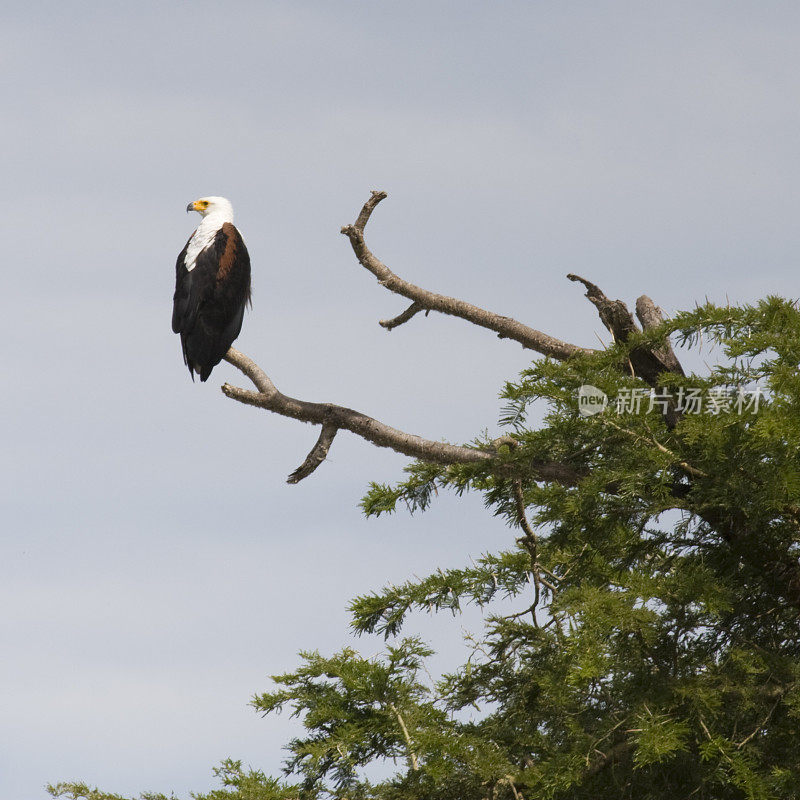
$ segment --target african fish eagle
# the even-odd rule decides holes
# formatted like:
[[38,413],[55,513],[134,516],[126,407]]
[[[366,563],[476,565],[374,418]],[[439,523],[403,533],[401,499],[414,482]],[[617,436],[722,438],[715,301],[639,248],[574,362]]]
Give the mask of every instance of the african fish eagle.
[[233,207],[226,198],[211,196],[198,199],[187,206],[187,213],[194,210],[200,213],[202,220],[179,255],[176,264],[176,286],[173,305],[172,330],[180,335],[184,361],[193,377],[198,372],[201,382],[206,381],[214,368],[222,359],[241,330],[245,307],[251,300],[251,272],[249,255],[241,235],[233,223]]

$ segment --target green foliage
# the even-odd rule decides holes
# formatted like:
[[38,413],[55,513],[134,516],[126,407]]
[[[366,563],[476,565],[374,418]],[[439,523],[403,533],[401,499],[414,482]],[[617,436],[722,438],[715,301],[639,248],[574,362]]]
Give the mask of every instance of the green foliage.
[[[774,798],[800,797],[800,315],[793,303],[770,297],[754,306],[720,308],[707,304],[606,350],[562,363],[540,360],[503,388],[505,441],[494,461],[445,467],[413,463],[397,486],[372,485],[362,504],[366,514],[378,516],[402,505],[424,511],[441,491],[479,491],[489,509],[515,529],[509,548],[419,579],[362,595],[350,606],[356,632],[393,638],[411,612],[457,612],[470,602],[484,609],[486,625],[462,667],[434,682],[423,670],[430,651],[414,638],[389,646],[383,658],[365,659],[349,648],[331,657],[306,652],[299,670],[275,678],[276,690],[256,697],[252,705],[265,715],[286,708],[302,719],[306,733],[288,744],[287,785],[227,761],[219,771],[224,788],[202,800],[268,800],[291,797],[480,800],[628,798],[639,800]],[[699,374],[664,373],[660,387],[677,399],[690,390],[732,392],[710,413],[683,413],[672,426],[645,398],[640,407],[580,417],[575,395],[581,385],[592,384],[613,399],[651,390],[625,367],[636,348],[658,348],[666,339],[714,362]],[[736,389],[758,384],[765,394],[757,408],[735,407]],[[541,481],[540,465],[557,462],[571,479]],[[518,612],[501,616],[491,605],[500,597],[518,602]],[[56,786],[61,795],[106,800],[114,797]],[[367,768],[389,763],[392,775],[369,781]]]
[[387,638],[398,633],[407,612],[412,609],[432,611],[447,609],[454,614],[460,611],[462,603],[470,602],[483,607],[499,594],[505,597],[512,597],[521,593],[530,583],[530,557],[523,549],[513,553],[487,554],[470,568],[441,570],[425,579],[407,582],[399,587],[391,586],[378,593],[374,593],[357,598],[352,602],[350,609],[353,615],[353,627],[359,633],[381,633]]
[[295,672],[273,677],[274,682],[283,688],[278,691],[257,696],[252,703],[255,709],[266,714],[277,711],[290,704],[295,715],[301,715],[309,736],[291,742],[288,749],[293,754],[288,763],[289,769],[305,776],[301,787],[307,792],[317,789],[326,775],[330,775],[336,790],[357,798],[363,791],[356,770],[378,759],[413,759],[417,757],[406,741],[403,726],[414,730],[420,723],[427,726],[446,725],[446,718],[425,702],[429,691],[417,678],[424,659],[433,652],[416,639],[406,639],[397,647],[389,647],[386,659],[362,659],[354,650],[346,649],[330,658],[323,658],[318,652],[300,654],[305,664]]
[[197,800],[290,800],[297,797],[297,787],[292,784],[288,784],[257,770],[249,769],[245,771],[242,767],[241,761],[228,759],[218,767],[214,769],[214,774],[220,781],[223,788],[201,795],[192,795]]
[[[46,786],[48,792],[54,797],[63,797],[69,800],[127,800],[119,795],[104,792],[80,782],[74,783],[61,783]],[[175,800],[175,796],[158,793],[146,793],[139,794],[139,800]]]

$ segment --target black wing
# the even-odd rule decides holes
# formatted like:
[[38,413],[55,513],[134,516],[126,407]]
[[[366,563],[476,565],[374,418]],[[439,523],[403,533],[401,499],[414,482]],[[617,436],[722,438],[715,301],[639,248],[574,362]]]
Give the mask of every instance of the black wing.
[[187,270],[184,261],[190,238],[179,255],[176,264],[176,286],[173,302],[172,329],[174,333],[181,333],[189,331],[194,327],[199,312],[205,300],[213,291],[216,274],[216,265],[207,256],[208,252],[215,249],[213,244],[200,254],[192,271]]

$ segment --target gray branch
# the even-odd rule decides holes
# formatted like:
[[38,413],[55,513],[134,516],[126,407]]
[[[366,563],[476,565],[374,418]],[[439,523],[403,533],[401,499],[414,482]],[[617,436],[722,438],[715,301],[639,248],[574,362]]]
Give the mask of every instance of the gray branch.
[[571,273],[566,276],[569,280],[582,283],[586,289],[586,296],[596,307],[601,320],[616,342],[625,342],[631,334],[638,331],[635,321],[624,303],[619,300],[613,301],[606,297],[599,287],[586,279]]
[[387,320],[380,320],[379,325],[389,331],[409,320],[418,313],[424,309],[420,302],[414,301],[406,310],[394,318]]
[[[230,348],[224,359],[248,377],[256,387],[255,391],[224,384],[221,389],[226,396],[239,402],[268,410],[299,421],[324,426],[319,439],[303,464],[289,476],[289,483],[298,482],[315,470],[323,460],[336,432],[341,429],[350,431],[376,446],[389,448],[397,452],[426,462],[447,465],[492,462],[498,455],[493,446],[482,449],[434,441],[396,429],[353,409],[329,403],[311,402],[290,397],[280,392],[265,372],[252,360],[234,348]],[[557,482],[566,485],[575,485],[585,474],[570,465],[558,462],[536,460],[526,465],[536,480]]]
[[[322,426],[319,438],[301,466],[288,477],[288,483],[296,483],[314,472],[325,459],[338,430],[347,430],[374,444],[423,461],[442,465],[487,463],[500,460],[497,449],[506,437],[484,447],[471,447],[430,440],[389,426],[356,410],[334,404],[305,401],[285,395],[278,390],[264,371],[253,360],[231,347],[224,358],[248,377],[256,387],[255,391],[224,384],[221,389],[229,398],[304,422]],[[359,262],[387,289],[410,300],[412,304],[395,318],[379,323],[388,330],[404,323],[421,311],[436,311],[457,317],[495,332],[499,337],[515,340],[524,347],[562,361],[581,353],[589,354],[596,351],[561,341],[508,317],[499,315],[458,299],[434,293],[403,280],[372,254],[364,241],[364,229],[375,207],[388,195],[374,191],[362,208],[355,223],[341,229],[349,240]],[[609,300],[596,285],[575,275],[569,275],[570,280],[581,282],[587,289],[586,295],[596,307],[603,322],[617,341],[624,341],[639,328],[623,302]],[[636,374],[656,386],[658,375],[664,371],[683,372],[668,343],[661,349],[635,348],[630,353],[631,366]],[[527,474],[536,480],[574,486],[586,475],[585,469],[556,461],[536,460],[525,465]],[[641,297],[637,303],[637,314],[645,329],[661,322],[661,312],[648,297]],[[491,466],[502,474],[512,477],[519,471],[513,464],[496,463]]]
[[339,429],[334,424],[326,423],[322,425],[320,434],[316,443],[301,466],[291,473],[286,482],[294,485],[309,475],[326,459],[330,447]]
[[[636,314],[644,330],[657,327],[664,322],[663,312],[649,296],[643,295],[636,300]],[[654,350],[656,355],[667,368],[671,372],[684,375],[683,369],[668,339],[666,339],[663,346]]]
[[[567,274],[568,279],[582,283],[586,289],[586,296],[596,307],[601,320],[616,342],[622,343],[627,342],[631,335],[640,331],[632,314],[621,300],[610,300],[598,286],[584,278],[573,274]],[[652,386],[657,388],[659,376],[665,372],[673,372],[683,375],[683,370],[671,347],[668,344],[659,348],[635,347],[630,351],[630,365],[634,374]],[[663,321],[660,311],[649,297],[641,296],[637,302],[637,314],[645,329],[655,326]]]
[[[334,428],[348,430],[377,446],[390,448],[400,453],[429,462],[441,464],[474,463],[491,460],[495,452],[428,440],[416,435],[403,432],[353,409],[329,403],[311,402],[290,397],[280,392],[267,375],[255,362],[234,348],[230,348],[224,359],[240,370],[253,382],[257,391],[248,390],[226,384],[222,386],[223,393],[230,398],[246,404],[256,406],[302,422],[328,426],[328,434],[317,443],[304,464],[292,476],[304,470],[308,462],[320,456],[321,450]],[[298,480],[314,470],[307,470]]]
[[388,195],[382,191],[373,191],[370,198],[364,205],[355,223],[342,228],[341,232],[348,237],[358,261],[377,278],[381,285],[391,291],[412,301],[412,307],[396,318],[381,324],[389,329],[406,321],[420,310],[435,311],[460,318],[493,331],[500,337],[515,340],[524,347],[559,360],[564,360],[578,353],[589,353],[593,351],[557,339],[523,324],[514,319],[491,312],[456,298],[438,294],[415,285],[401,278],[393,272],[372,253],[365,243],[364,229],[374,209]]

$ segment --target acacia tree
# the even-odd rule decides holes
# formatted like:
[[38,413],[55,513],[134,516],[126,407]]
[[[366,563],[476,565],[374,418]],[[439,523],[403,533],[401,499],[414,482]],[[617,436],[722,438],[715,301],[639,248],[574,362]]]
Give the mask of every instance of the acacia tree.
[[[306,733],[289,743],[285,774],[276,779],[228,759],[216,770],[222,786],[198,800],[275,800],[292,798],[483,799],[582,798],[782,798],[800,796],[800,561],[800,314],[795,304],[775,297],[742,308],[704,305],[665,321],[652,300],[640,296],[635,308],[640,327],[624,303],[610,300],[592,283],[576,276],[614,339],[605,350],[593,350],[562,342],[511,319],[410,284],[391,271],[367,249],[363,229],[384,193],[373,193],[354,225],[343,228],[360,263],[388,289],[412,301],[405,313],[380,324],[390,330],[425,310],[461,317],[544,355],[504,388],[503,437],[455,446],[403,433],[352,409],[285,397],[254,362],[232,348],[226,358],[252,380],[256,390],[222,386],[230,398],[321,426],[319,440],[289,482],[305,479],[322,463],[336,434],[343,429],[416,458],[396,486],[372,485],[362,503],[368,516],[391,512],[401,503],[413,511],[426,509],[440,489],[477,491],[514,532],[507,549],[429,576],[360,596],[352,602],[352,625],[359,633],[383,635],[389,642],[384,658],[365,659],[349,648],[329,657],[307,651],[297,671],[274,677],[275,688],[253,699],[255,711],[268,714],[287,708],[303,720]],[[398,638],[408,613],[458,609],[469,602],[486,608],[486,626],[463,667],[433,683],[422,669],[431,650],[415,638]],[[717,346],[718,360],[702,374],[686,374],[672,345],[691,350],[703,340]],[[116,797],[77,783],[50,787],[53,795],[99,800]],[[583,414],[576,399],[588,384],[596,396],[616,399],[599,413]],[[396,765],[393,777],[370,783],[363,768],[388,760]],[[493,600],[514,597],[516,613],[491,613]],[[534,404],[545,408],[544,421],[534,427],[527,419]]]

